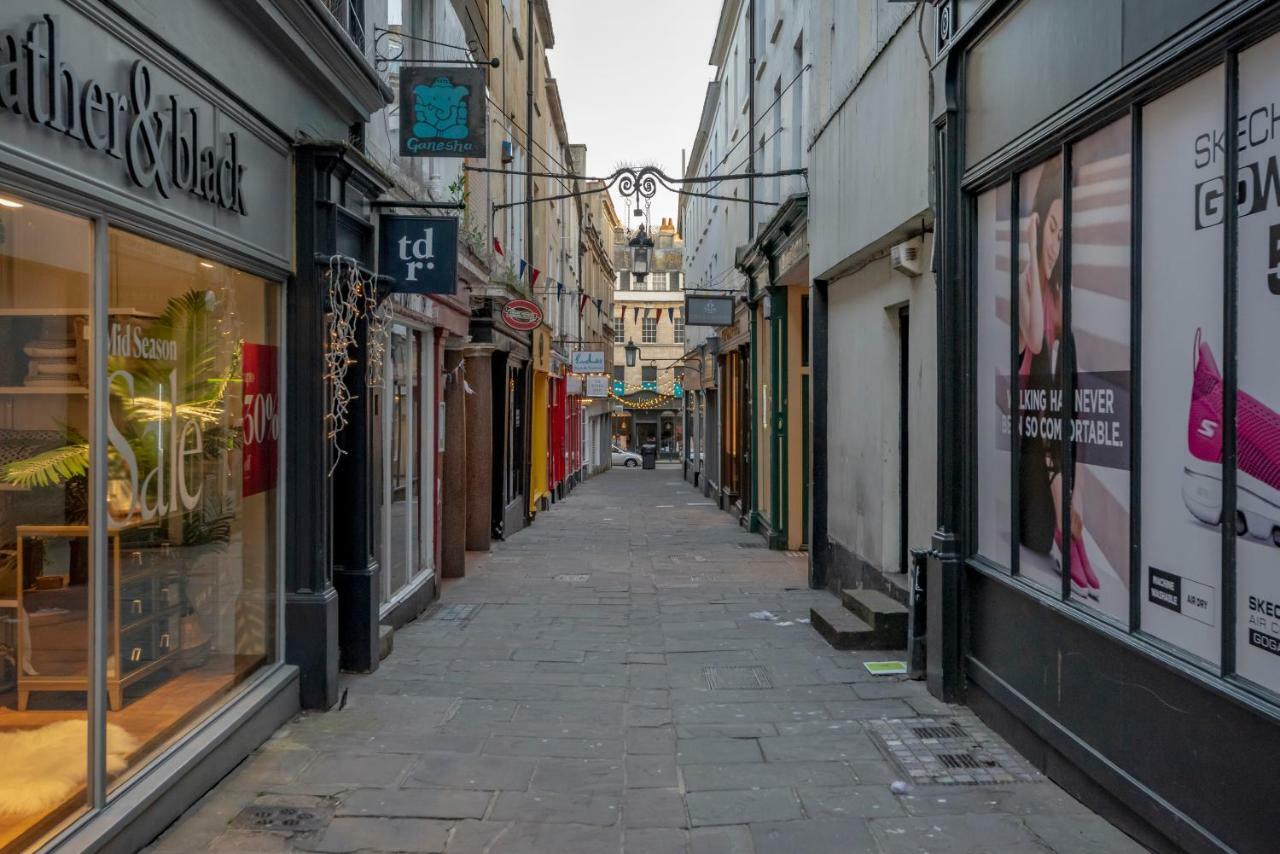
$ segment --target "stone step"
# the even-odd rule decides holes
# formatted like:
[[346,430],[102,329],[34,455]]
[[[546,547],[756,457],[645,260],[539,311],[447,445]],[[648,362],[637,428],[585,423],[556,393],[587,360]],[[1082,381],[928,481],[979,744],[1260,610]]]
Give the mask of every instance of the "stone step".
[[876,635],[872,627],[843,608],[834,605],[811,608],[810,615],[811,624],[818,632],[835,649],[843,650],[875,648]]
[[867,589],[846,589],[841,591],[841,601],[845,608],[855,616],[870,626],[882,644],[881,648],[905,648],[907,644],[908,618],[908,610],[901,603],[878,591]]
[[395,629],[389,625],[381,624],[379,627],[379,660],[384,660],[390,655],[393,649]]

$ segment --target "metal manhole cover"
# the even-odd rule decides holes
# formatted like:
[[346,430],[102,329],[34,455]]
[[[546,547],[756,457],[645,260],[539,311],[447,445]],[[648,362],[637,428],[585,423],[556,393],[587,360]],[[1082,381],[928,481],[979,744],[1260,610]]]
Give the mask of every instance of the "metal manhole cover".
[[772,688],[773,685],[767,671],[763,667],[755,666],[704,666],[703,675],[709,690],[755,690]]
[[452,605],[443,607],[436,615],[436,619],[444,621],[465,621],[471,618],[481,606],[474,604],[469,604],[465,605]]
[[587,574],[562,574],[555,576],[555,580],[559,582],[576,583],[584,583],[591,577]]
[[329,822],[330,810],[279,805],[253,805],[243,809],[232,822],[235,827],[252,830],[300,833],[312,832],[324,828]]
[[906,777],[917,784],[966,785],[985,785],[1040,781],[1045,779],[1032,765],[975,718],[959,720],[915,719],[885,719],[868,721],[867,726]]

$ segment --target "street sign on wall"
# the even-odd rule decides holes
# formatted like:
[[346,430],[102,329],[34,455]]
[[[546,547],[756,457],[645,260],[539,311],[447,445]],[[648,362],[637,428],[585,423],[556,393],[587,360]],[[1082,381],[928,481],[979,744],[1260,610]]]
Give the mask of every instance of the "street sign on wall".
[[455,294],[457,284],[457,261],[458,219],[453,217],[382,215],[380,219],[379,273],[392,280],[391,292],[421,294]]
[[686,326],[710,326],[719,327],[733,324],[734,300],[733,296],[697,296],[686,294],[686,299],[684,315]]
[[574,351],[572,355],[571,368],[574,373],[602,373],[605,369],[605,355],[603,351]]
[[423,66],[400,68],[399,114],[400,118],[399,147],[401,157],[434,157],[453,158],[484,157],[486,152],[486,69],[442,66]]

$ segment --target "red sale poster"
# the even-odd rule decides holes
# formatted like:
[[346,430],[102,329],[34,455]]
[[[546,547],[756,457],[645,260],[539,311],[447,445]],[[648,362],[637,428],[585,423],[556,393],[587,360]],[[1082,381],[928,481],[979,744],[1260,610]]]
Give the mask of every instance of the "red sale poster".
[[278,348],[272,345],[243,344],[243,496],[247,497],[274,488],[277,481],[279,432],[281,428],[279,416]]

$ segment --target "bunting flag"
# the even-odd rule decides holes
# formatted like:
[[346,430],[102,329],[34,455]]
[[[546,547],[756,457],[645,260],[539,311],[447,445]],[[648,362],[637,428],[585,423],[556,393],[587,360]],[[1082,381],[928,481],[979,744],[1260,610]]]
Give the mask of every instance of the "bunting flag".
[[538,279],[542,272],[536,268],[531,268],[531,272],[530,287],[535,286]]
[[565,289],[564,283],[560,281],[556,281],[556,292],[557,300],[561,299],[564,293]]
[[667,310],[668,314],[668,318],[670,322],[674,323],[674,317],[675,307],[668,307]]
[[506,257],[504,253],[499,239],[495,236],[493,240],[493,247],[495,252],[500,256]]
[[580,317],[590,297],[586,294],[581,294],[579,300],[579,306],[578,313]]
[[528,266],[527,262],[523,259],[521,259],[519,265],[518,280],[523,281],[525,277]]
[[633,324],[637,323],[640,309],[637,307],[633,307]]
[[598,316],[603,316],[603,307],[602,309],[603,302],[603,298],[596,298],[594,301],[595,306]]

